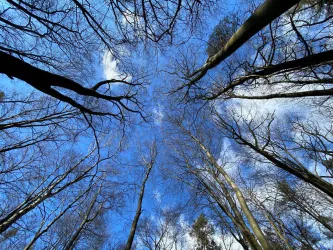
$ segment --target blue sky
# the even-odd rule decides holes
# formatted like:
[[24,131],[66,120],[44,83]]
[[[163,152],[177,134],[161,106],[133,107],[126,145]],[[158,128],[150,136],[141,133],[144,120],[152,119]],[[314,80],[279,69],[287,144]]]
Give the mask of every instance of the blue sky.
[[[140,97],[144,102],[148,123],[143,122],[138,116],[134,116],[131,124],[125,127],[124,148],[115,160],[110,162],[110,166],[117,168],[119,172],[119,176],[110,176],[114,181],[125,182],[124,189],[126,205],[121,214],[110,211],[110,220],[108,224],[112,240],[125,241],[128,235],[129,227],[134,216],[138,198],[134,191],[138,192],[143,178],[144,168],[138,163],[140,159],[140,148],[144,153],[147,149],[145,144],[156,139],[158,146],[158,157],[147,184],[143,205],[142,217],[148,217],[154,219],[156,208],[165,209],[171,208],[180,203],[186,203],[190,196],[186,189],[182,190],[174,181],[166,180],[163,176],[165,168],[169,167],[166,157],[169,149],[164,146],[164,136],[163,131],[169,128],[165,120],[168,115],[176,113],[172,110],[185,107],[177,104],[177,95],[168,95],[170,88],[176,86],[175,79],[165,72],[175,70],[172,60],[180,59],[180,53],[188,54],[189,59],[196,59],[198,67],[208,59],[205,50],[209,36],[216,24],[228,13],[243,8],[239,2],[229,1],[223,3],[221,8],[217,8],[214,15],[206,15],[201,27],[191,35],[186,27],[179,27],[183,35],[171,45],[163,48],[149,48],[147,54],[143,53],[140,47],[121,48],[119,53],[126,62],[130,61],[133,65],[121,64],[121,58],[116,59],[102,47],[97,50],[90,66],[94,73],[87,78],[82,78],[82,82],[91,86],[101,80],[122,77],[129,67],[135,65],[127,76],[126,80],[130,81],[137,78],[136,70],[147,75],[148,83],[144,92],[140,93]],[[238,112],[245,112],[251,117],[252,111],[254,116],[259,114],[263,116],[274,112],[283,122],[289,114],[300,113],[307,102],[298,103],[297,109],[290,101],[251,101],[241,100],[239,101],[231,101],[226,105],[218,102],[214,104],[222,110],[232,108]],[[101,142],[105,148],[100,152],[104,155],[110,152],[116,150],[121,136],[121,124],[117,122],[106,122],[99,128],[108,129],[108,125],[113,129],[110,134],[102,138]],[[17,80],[11,80],[5,76],[0,76],[0,88],[4,93],[17,92],[21,94],[28,94],[34,89],[27,84]],[[78,139],[75,144],[78,151],[85,153],[94,141],[91,131]],[[314,116],[310,107],[301,119],[316,120],[321,116]],[[231,143],[221,139],[221,144],[229,148],[231,157],[235,157],[235,153]],[[215,70],[211,70],[207,79],[213,79],[219,75],[221,65]],[[196,214],[191,216],[184,215],[183,220],[191,224],[195,218]],[[112,84],[111,93],[121,90],[122,84]],[[243,47],[237,52],[241,55],[252,56],[248,54],[247,47]],[[252,173],[245,170],[242,175],[247,177]],[[191,36],[185,43],[181,43],[183,38]],[[198,108],[199,104],[190,106],[194,110]],[[322,124],[328,124],[332,121],[327,119]],[[98,118],[93,118],[97,123],[102,121]],[[273,91],[269,87],[266,92]],[[242,89],[238,89],[239,93],[242,93]],[[194,51],[188,51],[192,47]],[[101,131],[100,135],[105,136]]]

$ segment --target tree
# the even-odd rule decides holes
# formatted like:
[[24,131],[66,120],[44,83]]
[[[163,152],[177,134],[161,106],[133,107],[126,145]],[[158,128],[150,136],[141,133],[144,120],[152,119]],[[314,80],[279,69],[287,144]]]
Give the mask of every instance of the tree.
[[220,49],[221,48],[223,48],[228,41],[235,32],[236,32],[238,24],[238,19],[236,15],[235,14],[231,14],[231,16],[225,17],[216,25],[211,34],[208,41],[208,45],[206,51],[209,57],[210,57],[216,54]]
[[268,0],[257,9],[254,12],[234,34],[222,48],[213,56],[209,57],[205,64],[200,68],[189,74],[186,78],[190,78],[190,81],[179,88],[181,89],[187,86],[189,88],[205,76],[209,69],[211,69],[215,67],[227,58],[239,48],[253,36],[262,29],[293,6],[300,1],[290,1],[286,3],[281,4],[281,2],[272,0]]
[[[237,50],[230,49],[230,53],[222,52],[231,46],[225,46],[219,53],[209,59],[204,66],[193,72],[188,82],[183,81],[177,89],[185,88],[187,97],[191,100],[205,100],[209,101],[221,99],[227,100],[232,99],[263,100],[289,98],[287,99],[310,97],[329,97],[332,93],[331,85],[332,79],[330,67],[333,53],[330,48],[324,45],[331,37],[330,33],[326,36],[322,32],[330,29],[332,13],[328,12],[328,17],[314,9],[321,7],[321,1],[315,1],[310,5],[301,3],[284,14],[280,12],[280,18],[272,19],[261,28],[251,35],[251,40],[245,40]],[[203,78],[207,70],[222,65],[222,72],[212,81],[198,81]],[[230,44],[234,44],[240,36],[239,31],[248,28],[247,24],[250,19],[248,19],[234,35],[234,39],[229,40]],[[254,12],[253,16],[260,17],[254,13],[265,6],[270,6],[268,1]],[[217,60],[218,54],[221,54],[221,60]],[[216,31],[212,31],[213,38]],[[265,22],[257,22],[263,24]]]
[[[9,0],[0,3],[0,74],[1,80],[0,105],[0,245],[6,249],[193,249],[253,249],[258,250],[331,249],[333,236],[332,131],[332,28],[332,1],[311,0],[289,1],[267,0],[260,5],[255,1],[246,1],[239,7],[223,6],[224,1],[179,0],[107,1],[83,0]],[[142,142],[150,141],[153,135],[156,142],[141,150]],[[209,26],[221,20],[208,37]],[[161,152],[157,162],[157,143]],[[234,11],[220,14],[227,9]]]
[[182,225],[180,221],[180,207],[176,207],[165,209],[161,209],[161,207],[157,207],[155,213],[155,219],[145,216],[140,222],[138,228],[138,240],[137,242],[140,250],[140,246],[151,250],[158,249],[168,250],[175,249],[184,249],[189,246],[186,243],[186,237],[185,237],[188,232],[186,226]]
[[[277,167],[282,169],[299,178],[311,184],[331,197],[333,196],[333,188],[332,184],[316,174],[311,172],[305,164],[293,154],[293,150],[288,143],[294,139],[292,135],[289,138],[287,131],[283,127],[278,125],[272,129],[272,127],[274,116],[269,114],[262,118],[261,120],[255,119],[251,115],[239,113],[231,110],[228,118],[227,116],[223,117],[217,112],[215,112],[216,121],[218,125],[223,130],[223,134],[228,137],[233,139],[238,143],[244,147],[247,148],[259,156],[273,164]],[[302,148],[299,150],[307,150],[307,148]]]
[[200,215],[196,220],[192,226],[191,230],[190,235],[195,238],[197,242],[197,246],[196,249],[211,250],[216,250],[220,249],[215,242],[213,238],[212,238],[215,232],[214,226],[208,222],[207,218],[202,214],[200,214]]
[[[111,1],[107,2],[91,1],[40,1],[30,0],[22,1],[11,0],[0,3],[0,60],[2,64],[0,71],[5,80],[0,96],[0,130],[1,134],[0,153],[0,187],[2,192],[0,212],[1,229],[3,246],[13,246],[19,249],[47,246],[69,248],[80,246],[102,246],[105,234],[97,237],[103,225],[100,218],[114,209],[113,199],[117,197],[120,207],[122,198],[121,185],[114,181],[121,170],[121,166],[114,168],[113,163],[123,148],[124,143],[129,119],[128,113],[138,113],[143,116],[143,91],[147,82],[146,73],[135,66],[134,59],[123,55],[125,50],[142,44],[173,41],[180,22],[193,28],[194,24],[185,19],[199,20],[200,13],[214,2],[199,3],[201,1]],[[115,61],[120,72],[110,79],[101,81],[95,69],[103,59]],[[20,94],[17,86],[21,81],[25,83]],[[60,233],[62,227],[68,234]],[[100,191],[96,191],[96,186],[100,186]],[[138,214],[142,213],[138,206]],[[92,243],[88,245],[89,237]],[[57,236],[52,238],[52,233]]]
[[144,166],[147,167],[146,173],[141,186],[138,201],[137,208],[132,224],[129,236],[125,247],[123,248],[126,250],[130,250],[132,246],[140,217],[142,212],[142,203],[145,191],[146,182],[147,182],[151,171],[154,164],[156,160],[157,155],[156,142],[152,142],[154,143],[150,146],[150,151],[149,158],[151,159],[147,159],[143,156],[142,158]]
[[231,16],[225,17],[216,25],[208,40],[208,45],[206,51],[209,57],[210,57],[216,54],[220,49],[221,48],[223,48],[233,34],[236,32],[238,24],[238,19],[236,15],[235,14],[231,14]]
[[[141,103],[137,98],[144,84],[144,75],[139,75],[138,71],[132,72],[128,69],[121,77],[100,81],[92,80],[93,76],[94,52],[110,53],[113,57],[120,58],[125,46],[134,44],[136,40],[151,40],[156,43],[168,36],[172,37],[176,29],[176,23],[183,18],[199,15],[200,11],[211,3],[202,4],[198,1],[150,1],[136,2],[111,1],[104,3],[97,1],[80,1],[76,0],[68,1],[19,1],[11,0],[2,5],[0,23],[1,27],[0,60],[6,62],[1,69],[0,73],[6,75],[12,79],[16,78],[25,82],[43,93],[70,105],[84,113],[92,115],[108,115],[121,120],[124,119],[124,111],[142,113]],[[112,83],[118,83],[122,84],[115,93],[109,89]],[[127,80],[130,74],[132,80]],[[111,29],[112,25],[117,29]]]
[[223,163],[218,163],[217,157],[212,154],[209,149],[215,146],[213,137],[214,129],[208,125],[209,129],[205,129],[205,124],[196,124],[192,130],[186,127],[181,120],[177,119],[171,120],[174,125],[173,130],[177,132],[181,140],[173,140],[172,144],[174,148],[175,155],[173,157],[180,168],[183,168],[186,174],[193,175],[193,179],[185,182],[192,188],[196,189],[204,195],[208,201],[209,207],[215,207],[215,211],[225,215],[229,218],[229,222],[240,231],[242,236],[253,249],[270,249],[271,246],[250,209],[245,199],[241,190],[236,183],[230,176],[224,168],[223,164],[227,164],[227,159],[218,160]]
[[[333,231],[332,225],[333,221],[329,216],[325,215],[325,211],[321,210],[328,206],[329,206],[330,202],[326,203],[325,199],[323,198],[321,193],[317,192],[309,187],[302,187],[301,185],[297,185],[293,187],[287,182],[285,181],[278,184],[278,188],[281,193],[283,199],[281,202],[286,208],[291,209],[295,209],[300,211],[303,213],[308,215],[317,222],[321,224],[325,229],[332,233]],[[321,199],[316,199],[313,197],[321,197]]]

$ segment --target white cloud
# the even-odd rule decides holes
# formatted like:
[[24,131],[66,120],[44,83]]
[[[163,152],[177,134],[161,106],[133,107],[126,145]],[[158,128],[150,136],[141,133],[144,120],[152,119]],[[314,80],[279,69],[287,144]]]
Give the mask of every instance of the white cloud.
[[235,239],[232,235],[224,235],[217,232],[213,236],[214,241],[219,245],[222,246],[222,249],[235,250],[243,249],[243,248]]
[[163,107],[159,104],[158,103],[157,107],[153,108],[153,115],[154,123],[157,125],[161,125],[161,124],[163,120],[164,115],[163,112]]
[[153,193],[154,198],[160,205],[161,201],[161,193],[157,190],[156,189]]
[[[190,235],[191,228],[192,228],[190,224],[185,220],[183,215],[181,215],[178,221],[177,226],[169,223],[163,218],[158,219],[152,216],[151,218],[157,225],[158,229],[156,232],[160,239],[160,247],[164,249],[172,250],[181,249],[194,249],[197,245],[196,239]],[[213,236],[214,241],[218,244],[222,246],[222,249],[237,250],[242,248],[240,244],[230,235],[222,234],[217,230]],[[139,246],[142,246],[142,248],[139,247],[139,249],[143,249],[144,243],[139,240]],[[163,236],[159,234],[163,232]]]
[[[121,72],[118,67],[119,63],[119,60],[115,59],[113,56],[111,51],[109,51],[105,50],[103,55],[102,62],[104,77],[107,79],[122,79],[126,76],[125,80],[127,81],[131,81],[132,77],[129,75],[125,75],[124,72]],[[121,51],[121,54],[125,54],[129,52],[126,51],[125,50]]]

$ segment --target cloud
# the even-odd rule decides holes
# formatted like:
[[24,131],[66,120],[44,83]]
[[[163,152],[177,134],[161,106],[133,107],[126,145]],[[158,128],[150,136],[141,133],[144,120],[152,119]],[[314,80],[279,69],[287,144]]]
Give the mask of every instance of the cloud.
[[[235,239],[232,235],[225,234],[221,234],[217,232],[213,236],[214,241],[219,245],[223,247],[223,245],[226,249],[232,250],[236,250],[243,249],[243,248]],[[221,248],[223,249],[225,248]]]
[[[120,62],[120,61],[114,58],[111,51],[105,50],[103,55],[102,62],[104,77],[107,79],[122,79],[126,76],[125,80],[127,81],[131,81],[132,77],[131,75],[126,75],[124,72],[120,71],[118,66]],[[129,52],[125,51],[121,51],[121,54],[125,54]]]
[[164,117],[163,111],[163,107],[159,104],[158,103],[157,107],[154,107],[152,113],[153,111],[153,119],[155,124],[157,125],[161,125],[162,122]]
[[156,201],[160,204],[161,202],[161,195],[159,191],[157,190],[156,189],[153,193],[153,196]]

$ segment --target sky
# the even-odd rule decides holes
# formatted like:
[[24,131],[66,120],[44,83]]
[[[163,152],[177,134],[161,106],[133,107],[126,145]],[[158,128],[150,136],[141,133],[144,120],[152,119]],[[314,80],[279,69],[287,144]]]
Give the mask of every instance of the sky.
[[[228,106],[233,108],[236,112],[251,113],[255,116],[263,116],[274,113],[276,117],[278,117],[280,121],[288,118],[290,115],[302,113],[302,119],[312,121],[319,120],[314,112],[315,108],[312,110],[308,108],[306,113],[302,112],[307,104],[307,100],[303,100],[296,102],[292,100],[287,100],[282,102],[277,98],[272,100],[233,100],[229,101]],[[162,73],[156,73],[156,77],[151,78],[151,89],[150,93],[156,93],[153,88],[161,89],[153,103],[149,108],[151,110],[153,123],[147,127],[143,126],[138,128],[137,131],[140,135],[141,140],[149,140],[155,137],[159,137],[160,129],[163,125],[164,121],[165,113],[168,113],[167,109],[159,99],[164,99],[161,96],[165,90],[162,86],[166,84],[164,80],[165,75]],[[150,217],[154,221],[154,206],[157,205],[167,208],[173,203],[172,198],[165,194],[164,186],[158,184],[159,171],[155,170],[152,177],[147,186],[143,206],[144,207],[142,216]],[[119,60],[113,58],[109,52],[105,52],[103,56],[102,65],[104,77],[107,79],[112,78],[117,78],[123,74],[118,68]],[[209,35],[219,20],[214,17],[206,20],[207,29],[206,34],[194,35],[191,39],[190,43],[204,48],[207,43]],[[158,55],[158,61],[154,70],[158,70],[165,67],[169,62],[169,57],[176,52],[186,49],[184,46],[173,46],[166,51],[155,51]],[[131,219],[136,208],[136,197],[131,197],[132,203],[127,212],[125,217]],[[129,220],[125,224],[123,218],[120,218],[118,227],[120,231],[124,228],[124,238],[128,230]],[[271,93],[272,89],[267,87],[267,89],[254,90],[251,94],[254,95],[266,93]],[[227,7],[222,11],[234,11],[237,6],[232,1],[225,5]],[[262,196],[264,201],[267,190],[258,187],[257,193]],[[233,153],[228,141],[224,141],[224,148],[229,148],[229,157],[233,157]],[[189,245],[194,246],[190,236],[187,233],[185,237]],[[206,61],[206,53],[201,53],[199,61]],[[181,218],[185,228],[189,226],[190,221],[184,221],[184,218]],[[239,245],[233,242],[231,249],[239,249]],[[232,174],[236,169],[231,168],[227,170]],[[124,51],[125,54],[132,56],[130,51]],[[330,124],[329,119],[321,125]],[[319,169],[321,174],[325,173],[323,168]],[[236,93],[243,94],[241,89]],[[218,241],[218,235],[216,234],[215,240]],[[129,81],[132,76],[128,76]],[[294,36],[289,39],[295,39]]]
[[[145,93],[146,107],[149,114],[150,123],[134,122],[136,126],[129,126],[130,133],[126,140],[127,144],[120,157],[119,163],[122,167],[122,173],[119,180],[125,176],[127,181],[134,185],[129,185],[127,193],[133,193],[132,190],[138,191],[137,185],[141,183],[143,170],[142,166],[130,163],[136,162],[140,156],[140,147],[145,147],[143,142],[155,139],[161,147],[156,164],[147,185],[143,205],[142,218],[147,217],[154,221],[158,221],[157,216],[157,207],[166,210],[175,206],[180,202],[186,202],[190,195],[186,192],[178,196],[174,194],[177,187],[172,187],[176,182],[168,183],[163,176],[163,168],[167,167],[165,160],[166,150],[163,146],[163,130],[168,126],[165,121],[166,117],[174,111],[169,109],[175,105],[168,105],[169,100],[176,97],[168,97],[167,92],[174,83],[167,73],[160,70],[166,68],[172,70],[171,60],[179,59],[179,54],[187,52],[187,45],[177,42],[168,48],[157,49],[152,47],[148,49],[151,56],[145,57],[141,54],[126,48],[121,48],[119,54],[126,59],[130,58],[147,72],[150,81]],[[273,112],[282,122],[288,116],[302,113],[302,119],[315,122],[321,119],[321,124],[324,128],[331,123],[330,119],[322,119],[321,115],[315,113],[316,107],[310,108],[303,112],[304,108],[309,106],[306,100],[298,101],[282,101],[277,99],[265,101],[233,100],[228,102],[227,109],[232,107],[237,112],[242,112],[264,116]],[[216,9],[216,15],[207,16],[205,20],[205,30],[194,32],[187,43],[200,48],[195,55],[199,63],[204,62],[207,58],[205,51],[209,35],[220,19],[215,17],[220,17],[224,13],[231,12],[241,8],[240,4],[230,0],[220,9]],[[108,227],[114,240],[124,241],[128,234],[130,225],[136,209],[137,195],[126,195],[127,206],[123,213],[110,214],[111,223]],[[123,67],[121,60],[112,56],[111,52],[101,48],[93,63],[93,67],[96,71],[95,79],[110,79],[123,78],[124,74]],[[11,80],[5,76],[0,76],[0,87],[2,91],[17,91],[23,94],[33,90],[30,86],[17,80]],[[184,215],[179,217],[179,223],[187,232],[195,218]],[[232,151],[231,143],[227,140],[222,140],[223,148],[229,148],[229,158],[236,157],[236,152]],[[183,236],[189,247],[193,246],[193,240],[188,232]],[[272,87],[260,91],[256,89],[250,94],[271,93]],[[92,138],[80,141],[83,152],[87,147]],[[121,83],[117,83],[110,86],[112,92],[121,87]],[[258,187],[257,191],[264,200],[266,191]],[[124,79],[128,81],[135,79],[136,75],[128,74]],[[231,241],[231,249],[239,249],[239,245]],[[184,30],[182,36],[187,37],[190,30]],[[218,231],[213,238],[219,243]],[[228,172],[232,173],[237,169],[229,168]],[[212,79],[217,72],[210,72]],[[243,94],[242,89],[238,89],[238,93]],[[324,173],[324,169],[320,168],[320,173]],[[217,101],[216,106],[222,105]],[[190,56],[193,51],[189,51]]]

